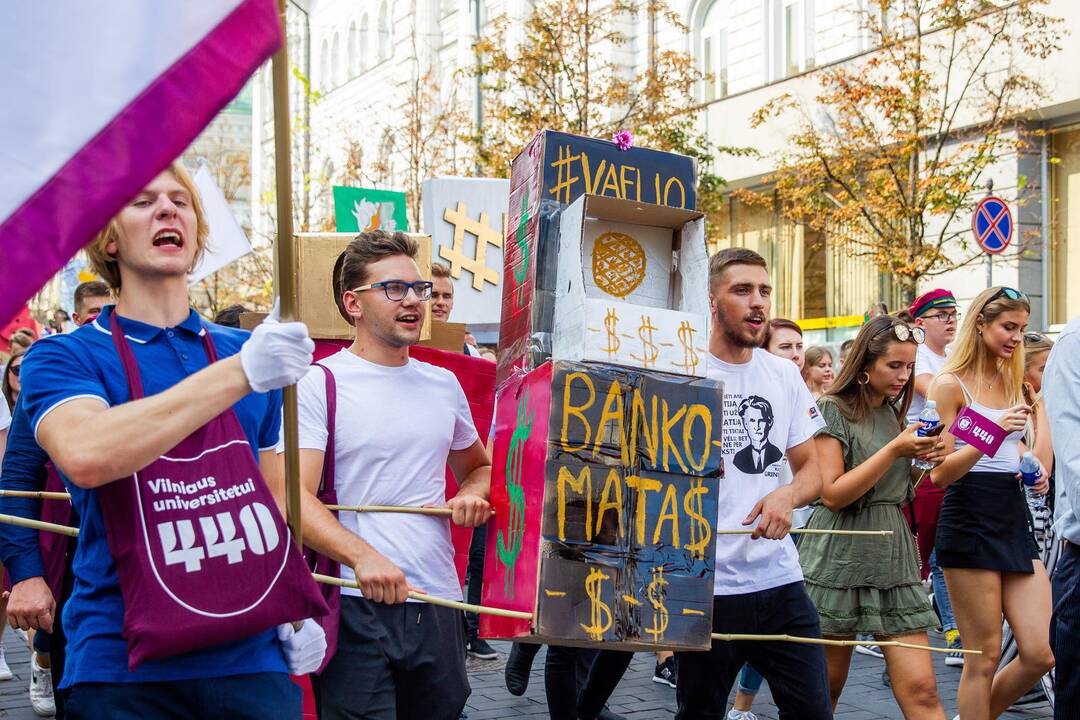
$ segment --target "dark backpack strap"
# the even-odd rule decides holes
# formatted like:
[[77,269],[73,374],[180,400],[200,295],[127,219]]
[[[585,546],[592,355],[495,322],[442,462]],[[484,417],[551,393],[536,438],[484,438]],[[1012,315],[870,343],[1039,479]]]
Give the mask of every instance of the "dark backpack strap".
[[336,504],[335,480],[335,439],[336,417],[336,381],[329,368],[319,363],[314,364],[323,370],[325,377],[325,388],[327,419],[327,441],[322,474],[318,496],[325,504]]

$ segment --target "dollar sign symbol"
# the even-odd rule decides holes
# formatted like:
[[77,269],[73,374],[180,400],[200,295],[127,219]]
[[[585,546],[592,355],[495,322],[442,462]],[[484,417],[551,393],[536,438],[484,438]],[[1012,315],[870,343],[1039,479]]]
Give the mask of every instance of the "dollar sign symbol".
[[[582,628],[594,640],[603,641],[603,634],[612,626],[613,618],[609,606],[601,600],[602,585],[603,581],[611,577],[598,568],[592,568],[585,581],[585,591],[591,602],[591,625],[587,626],[581,623]],[[606,621],[601,619],[606,614]]]
[[677,332],[677,336],[679,341],[682,346],[684,354],[684,363],[676,365],[684,368],[687,372],[691,374],[695,372],[697,367],[700,363],[700,358],[693,345],[693,336],[696,331],[691,325],[689,321],[682,321]]
[[654,641],[660,640],[666,630],[669,620],[669,614],[664,604],[666,593],[665,588],[669,583],[663,576],[663,567],[659,566],[652,569],[653,578],[647,589],[647,597],[653,608],[653,627],[645,629],[647,633],[653,636]]
[[618,318],[614,308],[609,308],[604,321],[605,329],[607,333],[607,345],[606,350],[611,361],[616,356],[621,344],[616,332],[616,326]]
[[516,243],[520,251],[521,258],[514,269],[514,275],[517,286],[517,290],[515,302],[515,314],[523,307],[525,299],[524,286],[530,259],[529,247],[527,235],[528,211],[528,188],[526,188],[522,198],[521,210],[516,235]]
[[684,507],[690,519],[689,528],[690,542],[683,547],[691,553],[692,557],[699,559],[704,558],[706,548],[711,538],[711,529],[703,513],[703,496],[709,491],[704,485],[704,480],[699,478],[692,482],[691,487],[684,499]]
[[521,481],[523,466],[524,446],[531,432],[532,418],[528,414],[528,387],[519,401],[517,412],[517,421],[511,437],[505,467],[506,486],[508,497],[508,511],[506,534],[500,529],[497,534],[497,553],[499,561],[505,567],[504,582],[504,592],[508,597],[513,598],[514,592],[514,570],[523,545],[525,514],[525,498],[523,485]]
[[638,335],[642,342],[643,346],[642,357],[630,356],[641,361],[644,368],[648,369],[655,366],[656,357],[658,357],[659,351],[653,340],[653,331],[658,329],[652,325],[650,316],[642,316],[641,317],[642,323],[638,330]]

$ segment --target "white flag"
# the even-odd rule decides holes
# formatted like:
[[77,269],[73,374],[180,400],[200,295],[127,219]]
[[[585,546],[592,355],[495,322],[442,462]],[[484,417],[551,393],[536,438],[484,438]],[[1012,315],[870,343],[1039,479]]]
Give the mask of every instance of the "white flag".
[[233,215],[224,194],[215,182],[208,166],[203,162],[193,178],[200,195],[209,227],[209,234],[206,250],[201,259],[189,276],[189,285],[193,285],[236,260],[252,252],[251,244]]

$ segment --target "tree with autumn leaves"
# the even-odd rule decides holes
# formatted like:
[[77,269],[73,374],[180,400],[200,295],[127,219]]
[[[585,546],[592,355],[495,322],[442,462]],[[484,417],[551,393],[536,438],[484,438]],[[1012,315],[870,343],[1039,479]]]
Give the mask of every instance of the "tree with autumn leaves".
[[816,71],[819,90],[812,99],[783,94],[765,105],[753,117],[757,126],[778,118],[796,127],[769,178],[770,193],[739,192],[742,200],[777,207],[790,220],[827,233],[833,246],[848,254],[866,257],[901,284],[907,296],[913,298],[919,279],[956,269],[983,257],[971,236],[969,216],[986,191],[984,173],[1001,159],[1025,152],[1027,139],[1019,122],[1045,96],[1043,84],[1030,70],[1060,47],[1060,22],[1042,12],[1047,0],[879,0],[873,10],[863,13],[862,24],[876,49],[862,57]]
[[[493,22],[494,30],[475,45],[477,62],[469,74],[480,77],[483,96],[483,122],[470,139],[481,175],[507,177],[511,162],[541,128],[609,139],[618,131],[629,130],[639,145],[693,156],[699,160],[698,209],[710,214],[720,207],[724,181],[712,170],[718,153],[740,151],[714,146],[696,127],[701,107],[693,93],[703,77],[689,53],[659,47],[656,31],[666,28],[684,36],[688,29],[663,0],[537,0],[523,22],[504,15]],[[624,52],[641,20],[647,28],[645,61],[630,65],[631,55]]]

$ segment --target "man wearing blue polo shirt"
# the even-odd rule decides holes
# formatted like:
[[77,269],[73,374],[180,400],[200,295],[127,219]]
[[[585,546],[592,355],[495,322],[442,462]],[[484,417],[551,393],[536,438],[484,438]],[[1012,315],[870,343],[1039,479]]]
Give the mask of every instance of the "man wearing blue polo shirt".
[[[73,566],[76,583],[63,613],[69,644],[63,687],[69,689],[67,712],[70,718],[294,718],[300,715],[300,693],[287,672],[308,671],[321,662],[317,624],[307,621],[295,635],[290,625],[268,630],[232,642],[159,659],[146,660],[129,670],[129,646],[123,632],[125,600],[107,534],[117,532],[116,521],[106,527],[103,489],[143,469],[230,410],[234,412],[249,452],[269,486],[281,488],[281,469],[274,450],[279,434],[281,388],[304,376],[314,349],[304,324],[269,321],[250,334],[205,323],[188,305],[187,275],[204,248],[208,231],[194,183],[180,164],[175,162],[127,204],[88,248],[94,268],[118,295],[117,305],[107,306],[93,323],[35,345],[24,361],[21,404],[37,442],[60,470],[80,519],[80,538]],[[117,350],[126,342],[141,379],[142,399],[129,400],[129,371]],[[217,362],[209,362],[210,348],[216,348]]]

